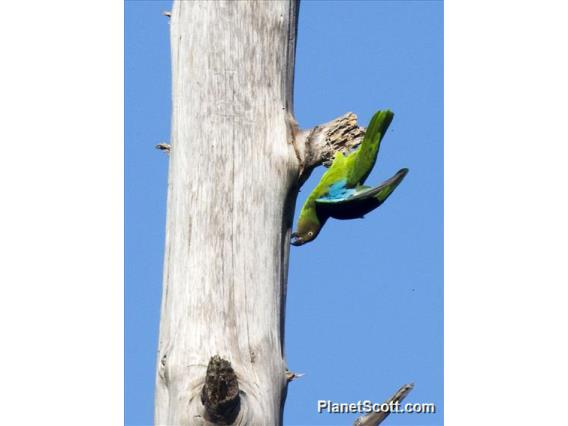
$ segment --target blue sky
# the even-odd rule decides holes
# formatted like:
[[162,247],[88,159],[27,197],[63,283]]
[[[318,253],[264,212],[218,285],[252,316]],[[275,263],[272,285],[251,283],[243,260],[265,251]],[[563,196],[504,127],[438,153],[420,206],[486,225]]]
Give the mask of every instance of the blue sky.
[[[382,402],[404,383],[416,382],[408,402],[435,402],[438,415],[391,415],[387,425],[442,425],[443,374],[443,3],[434,1],[305,2],[301,4],[296,63],[295,114],[302,127],[310,127],[352,110],[365,126],[375,110],[389,108],[396,116],[384,140],[375,169],[367,180],[369,186],[380,182],[402,167],[409,167],[410,174],[384,205],[360,221],[329,221],[314,243],[291,249],[286,322],[286,356],[290,369],[306,375],[289,386],[285,412],[285,425],[320,425],[351,424],[356,415],[316,414],[317,399],[354,402],[364,398]],[[171,8],[171,2],[125,2],[125,422],[129,425],[144,425],[152,423],[154,370],[160,305],[167,182],[167,157],[153,148],[156,143],[169,140],[171,99],[168,21],[160,13]],[[320,167],[304,186],[297,204],[297,210],[324,170]]]

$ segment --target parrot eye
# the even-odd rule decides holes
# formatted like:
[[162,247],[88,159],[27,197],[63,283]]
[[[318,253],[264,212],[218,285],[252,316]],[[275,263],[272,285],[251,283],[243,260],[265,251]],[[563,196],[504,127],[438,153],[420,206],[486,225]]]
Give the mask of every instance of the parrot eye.
[[312,237],[314,233],[312,232],[314,231],[309,231],[308,234],[309,237]]

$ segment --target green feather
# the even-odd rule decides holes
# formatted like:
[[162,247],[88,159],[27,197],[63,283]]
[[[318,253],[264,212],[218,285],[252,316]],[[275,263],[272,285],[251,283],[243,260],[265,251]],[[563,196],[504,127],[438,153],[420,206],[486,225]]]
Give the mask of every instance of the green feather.
[[362,184],[367,178],[375,164],[381,141],[388,127],[392,121],[394,115],[390,110],[376,112],[368,127],[363,140],[358,149],[351,153],[347,157],[341,152],[337,152],[331,165],[325,173],[306,201],[300,214],[300,221],[309,219],[312,222],[319,222],[315,209],[315,203],[317,199],[323,197],[328,193],[330,186],[339,181],[347,179],[347,187],[355,187]]
[[[392,121],[394,114],[388,110],[376,112],[370,122],[362,142],[356,150],[346,155],[341,152],[336,153],[332,164],[322,177],[320,181],[308,197],[300,213],[297,235],[303,236],[309,232],[313,240],[327,219],[330,215],[318,216],[317,206],[318,200],[329,194],[330,187],[338,182],[345,181],[345,187],[349,189],[355,188],[364,189],[363,184],[374,167],[382,139]],[[399,183],[394,186],[379,196],[383,202]]]
[[347,186],[354,187],[359,184],[363,184],[374,167],[382,139],[393,119],[394,115],[390,110],[376,112],[372,119],[366,131],[364,139],[359,148],[355,152],[351,154],[348,160],[350,163],[348,167]]

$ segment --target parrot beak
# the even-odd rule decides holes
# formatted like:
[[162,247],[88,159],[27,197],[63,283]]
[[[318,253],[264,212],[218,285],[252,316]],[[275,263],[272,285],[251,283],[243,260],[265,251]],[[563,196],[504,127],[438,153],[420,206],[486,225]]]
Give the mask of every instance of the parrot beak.
[[291,235],[291,244],[295,246],[300,246],[305,243],[304,242],[303,238],[299,236],[296,232],[293,232]]

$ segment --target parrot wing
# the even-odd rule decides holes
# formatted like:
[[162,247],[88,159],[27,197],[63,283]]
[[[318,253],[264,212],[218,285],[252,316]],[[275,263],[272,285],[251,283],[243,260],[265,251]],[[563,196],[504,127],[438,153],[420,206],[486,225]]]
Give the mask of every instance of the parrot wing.
[[348,157],[349,162],[348,167],[347,184],[352,187],[363,184],[374,167],[380,146],[381,141],[389,126],[393,119],[394,115],[390,110],[383,110],[374,114],[367,128],[363,141],[358,149]]
[[347,189],[333,197],[331,192],[328,196],[319,198],[315,200],[316,208],[318,215],[332,217],[338,219],[348,219],[361,218],[366,214],[378,207],[388,198],[408,173],[408,169],[400,169],[395,175],[376,187],[371,187],[360,185],[352,189]]

